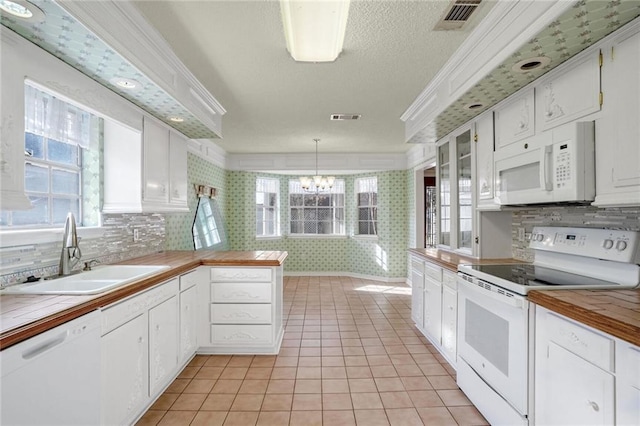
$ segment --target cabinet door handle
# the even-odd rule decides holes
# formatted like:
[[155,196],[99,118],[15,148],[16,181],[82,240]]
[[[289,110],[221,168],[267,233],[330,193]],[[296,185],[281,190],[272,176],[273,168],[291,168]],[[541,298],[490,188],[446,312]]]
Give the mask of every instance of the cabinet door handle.
[[553,145],[546,145],[541,151],[541,170],[540,183],[543,190],[548,191],[553,191],[552,170],[551,172],[552,161]]
[[43,353],[52,348],[61,344],[67,339],[68,331],[58,336],[47,341],[41,344],[34,348],[29,349],[23,352],[22,357],[23,359],[28,360],[37,356]]
[[592,401],[588,401],[588,403],[592,408],[595,412],[599,412],[599,406],[596,402]]

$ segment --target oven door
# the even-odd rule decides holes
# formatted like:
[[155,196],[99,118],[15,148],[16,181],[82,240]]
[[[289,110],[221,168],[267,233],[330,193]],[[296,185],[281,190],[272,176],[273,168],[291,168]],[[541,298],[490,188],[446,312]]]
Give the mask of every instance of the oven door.
[[525,297],[511,293],[500,288],[474,278],[475,284],[459,278],[458,283],[458,297],[459,355],[482,379],[523,416],[527,415],[528,371],[528,303]]

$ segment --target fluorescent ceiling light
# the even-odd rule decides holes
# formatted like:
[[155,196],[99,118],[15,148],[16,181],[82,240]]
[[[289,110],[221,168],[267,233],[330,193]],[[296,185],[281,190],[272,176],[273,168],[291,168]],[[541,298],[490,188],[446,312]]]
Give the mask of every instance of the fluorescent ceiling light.
[[343,47],[349,8],[349,0],[280,0],[282,17],[287,48],[294,60],[302,62],[331,62],[336,60]]

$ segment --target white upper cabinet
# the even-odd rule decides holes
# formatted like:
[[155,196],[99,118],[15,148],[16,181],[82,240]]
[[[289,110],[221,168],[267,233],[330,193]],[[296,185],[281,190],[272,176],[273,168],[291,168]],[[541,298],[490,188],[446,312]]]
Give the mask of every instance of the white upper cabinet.
[[170,212],[188,211],[187,198],[188,179],[187,174],[187,147],[186,138],[155,119],[145,116],[143,122],[143,133],[130,129],[118,123],[106,120],[104,126],[104,199],[103,212],[108,213]]
[[536,125],[538,132],[566,123],[600,110],[600,51],[595,51],[568,67],[563,67],[558,72],[552,71],[549,76],[542,77],[535,87]]
[[625,206],[640,205],[640,71],[640,22],[617,35],[610,44],[603,47],[602,85],[604,96],[602,111],[603,117],[596,123],[596,196],[593,204],[597,206]]
[[0,125],[0,209],[5,210],[26,210],[32,207],[24,192],[24,179],[25,157],[24,141],[25,137],[24,130],[24,76],[9,72],[8,68],[12,66],[12,61],[4,57],[6,39],[2,38],[3,59],[1,63],[0,81],[2,89],[0,93],[0,110],[2,114]]
[[169,137],[169,201],[171,205],[183,207],[187,207],[188,176],[187,165],[187,139],[178,132],[171,131]]
[[149,203],[167,204],[169,200],[169,132],[166,127],[152,119],[145,116],[143,130],[143,181],[144,185],[143,192],[143,201]]
[[529,89],[514,96],[504,104],[495,110],[494,114],[495,120],[495,151],[499,150],[520,140],[534,135],[535,131],[534,100],[534,93],[533,89]]
[[494,200],[494,163],[493,165],[494,138],[493,113],[489,112],[480,116],[475,122],[476,126],[475,140],[476,144],[476,181],[477,209],[496,209],[500,207]]

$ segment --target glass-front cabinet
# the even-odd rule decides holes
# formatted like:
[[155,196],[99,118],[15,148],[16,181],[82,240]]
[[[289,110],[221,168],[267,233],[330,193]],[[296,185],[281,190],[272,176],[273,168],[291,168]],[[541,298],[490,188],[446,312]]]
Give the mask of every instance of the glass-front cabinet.
[[458,230],[458,248],[472,251],[473,214],[472,193],[472,166],[471,143],[471,128],[456,136],[457,166],[457,178],[458,200],[457,212]]
[[448,142],[438,147],[438,171],[439,193],[439,207],[438,209],[440,218],[439,223],[439,236],[438,240],[440,245],[449,247],[451,243],[450,241],[451,235],[451,182],[450,159],[449,150],[450,152],[450,145]]
[[466,254],[473,254],[473,231],[474,215],[473,192],[473,144],[474,130],[472,125],[466,125],[461,128],[439,142],[437,162],[438,172],[438,197],[439,229],[438,237],[439,247],[460,251]]

